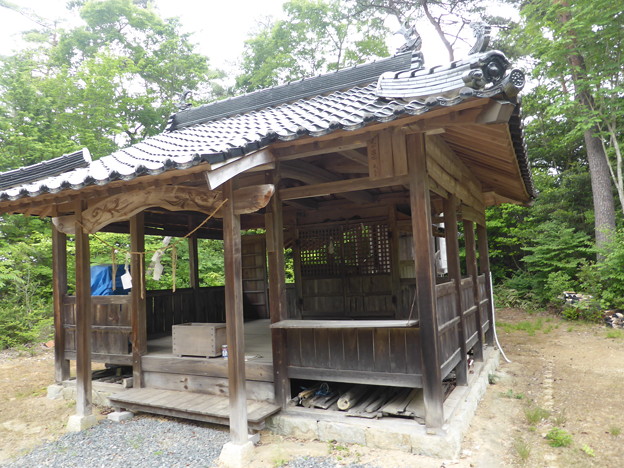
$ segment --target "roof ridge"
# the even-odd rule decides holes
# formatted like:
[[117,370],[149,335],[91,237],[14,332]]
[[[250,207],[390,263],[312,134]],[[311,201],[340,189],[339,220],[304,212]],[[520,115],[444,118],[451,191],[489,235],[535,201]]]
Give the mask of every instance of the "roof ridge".
[[401,54],[311,77],[244,94],[175,113],[169,119],[164,132],[169,132],[186,127],[243,113],[249,112],[331,92],[375,82],[382,73],[409,68],[411,61],[411,51]]

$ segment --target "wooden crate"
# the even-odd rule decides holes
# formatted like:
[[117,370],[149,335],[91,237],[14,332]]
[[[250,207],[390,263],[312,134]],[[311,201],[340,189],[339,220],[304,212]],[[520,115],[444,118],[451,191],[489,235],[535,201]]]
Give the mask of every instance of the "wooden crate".
[[172,342],[173,354],[179,357],[184,356],[189,356],[212,357],[221,356],[222,350],[222,345],[226,344],[226,324],[222,323],[185,323],[178,325],[173,325],[172,330]]

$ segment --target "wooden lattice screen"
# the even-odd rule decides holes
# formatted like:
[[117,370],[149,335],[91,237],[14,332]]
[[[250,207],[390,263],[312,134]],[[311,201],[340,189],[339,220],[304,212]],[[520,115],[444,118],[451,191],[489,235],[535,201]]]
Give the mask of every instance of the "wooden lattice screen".
[[302,277],[310,278],[389,274],[391,270],[391,257],[388,225],[380,223],[362,222],[356,224],[338,225],[323,227],[301,229],[299,233],[301,272]]

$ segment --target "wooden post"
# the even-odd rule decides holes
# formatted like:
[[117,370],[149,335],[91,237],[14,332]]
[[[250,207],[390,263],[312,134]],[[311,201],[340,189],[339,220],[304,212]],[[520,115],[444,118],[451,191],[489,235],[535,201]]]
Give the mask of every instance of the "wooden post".
[[457,209],[457,200],[454,195],[450,195],[448,199],[444,199],[444,220],[449,277],[455,284],[455,297],[456,295],[455,308],[459,317],[458,332],[459,346],[461,354],[461,359],[456,368],[457,385],[467,385],[468,381],[468,368],[464,317],[461,296],[461,271],[459,255],[458,230],[456,207]]
[[226,181],[224,185],[223,198],[228,200],[223,209],[224,262],[225,276],[225,299],[228,354],[228,377],[230,408],[230,431],[232,443],[239,445],[248,443],[248,429],[246,400],[244,351],[245,351],[243,313],[240,216],[234,213],[234,205],[232,181]]
[[[193,321],[202,322],[209,321],[205,320],[204,311],[200,309],[199,298],[199,280],[198,247],[198,240],[196,235],[194,234],[187,239],[189,252],[189,282],[192,289],[192,293]],[[193,229],[190,225],[188,229]]]
[[479,308],[480,298],[478,283],[478,272],[477,267],[475,246],[474,223],[468,220],[463,220],[467,269],[468,275],[472,278],[473,288],[474,304],[477,308],[475,313],[475,317],[477,334],[477,343],[474,344],[473,350],[476,361],[483,361],[483,335],[482,331],[480,307]]
[[490,268],[488,246],[488,242],[486,226],[477,223],[477,238],[479,254],[480,273],[485,275],[485,284],[487,297],[488,301],[487,305],[488,311],[489,327],[486,333],[486,344],[490,346],[494,346],[494,319],[492,297],[492,292],[490,280]]
[[[143,388],[143,383],[142,363],[141,358],[147,351],[146,312],[145,287],[145,263],[144,255],[132,254],[131,263],[132,286],[131,299],[132,337],[133,386],[137,388]],[[142,212],[130,218],[130,228],[131,252],[144,252],[144,215]]]
[[420,134],[407,135],[407,145],[409,176],[411,218],[412,224],[416,282],[416,307],[419,312],[423,383],[426,428],[433,432],[442,427],[444,421],[443,408],[443,393],[439,353],[438,321],[436,307],[434,240],[432,234],[431,208],[426,159],[424,135]]
[[59,383],[70,378],[69,360],[65,358],[65,331],[63,325],[63,300],[67,293],[67,260],[66,235],[52,226],[52,243],[53,265],[53,285],[55,346],[54,350],[55,358],[55,381]]
[[89,236],[84,231],[82,224],[82,212],[86,207],[86,202],[78,201],[75,218],[75,244],[76,250],[75,254],[76,294],[76,387],[77,394],[76,399],[76,415],[82,418],[92,414],[91,347],[91,328],[93,317],[91,305],[90,272],[90,257]]
[[[271,324],[288,319],[285,284],[285,270],[282,202],[277,191],[276,191],[267,207],[265,218],[267,252],[269,271],[269,303]],[[287,374],[286,339],[286,329],[271,329],[272,339],[273,363],[276,402],[284,408],[291,397],[290,381]],[[279,181],[276,176],[272,176],[272,183],[277,187]]]

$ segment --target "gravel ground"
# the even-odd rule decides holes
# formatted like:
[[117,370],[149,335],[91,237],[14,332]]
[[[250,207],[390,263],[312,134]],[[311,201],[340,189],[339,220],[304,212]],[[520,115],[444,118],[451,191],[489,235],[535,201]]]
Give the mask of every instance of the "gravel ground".
[[[227,431],[192,423],[147,416],[140,416],[124,422],[116,423],[104,420],[91,429],[77,433],[68,433],[60,437],[57,441],[41,445],[27,455],[0,465],[4,467],[20,468],[49,467],[78,468],[143,468],[214,467],[223,446],[230,438]],[[375,468],[370,465],[353,464],[345,465],[338,460],[331,457],[299,457],[288,462],[283,468],[331,468],[348,466],[350,468]]]

